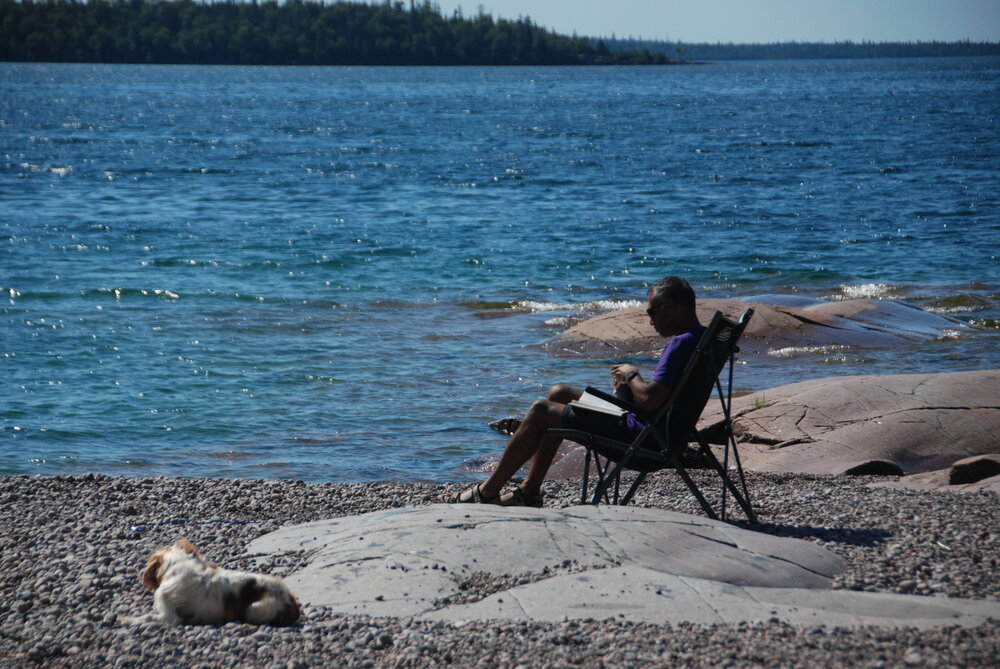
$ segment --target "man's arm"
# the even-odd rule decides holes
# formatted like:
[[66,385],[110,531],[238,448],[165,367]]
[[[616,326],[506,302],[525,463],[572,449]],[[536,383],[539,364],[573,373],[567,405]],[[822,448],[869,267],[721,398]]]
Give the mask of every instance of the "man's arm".
[[636,404],[637,404],[650,413],[660,408],[670,395],[672,388],[655,380],[645,381],[635,366],[630,364],[622,364],[611,367],[611,374],[616,388],[621,385],[627,385],[631,390]]

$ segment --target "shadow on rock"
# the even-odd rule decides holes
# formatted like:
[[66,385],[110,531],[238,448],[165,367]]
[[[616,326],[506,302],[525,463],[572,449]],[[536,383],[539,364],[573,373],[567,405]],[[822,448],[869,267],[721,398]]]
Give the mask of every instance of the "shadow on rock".
[[893,536],[892,532],[881,528],[859,529],[819,527],[796,525],[792,526],[770,523],[761,523],[753,524],[743,521],[731,523],[746,529],[766,533],[776,536],[800,539],[812,538],[830,542],[860,546],[872,547],[880,545]]

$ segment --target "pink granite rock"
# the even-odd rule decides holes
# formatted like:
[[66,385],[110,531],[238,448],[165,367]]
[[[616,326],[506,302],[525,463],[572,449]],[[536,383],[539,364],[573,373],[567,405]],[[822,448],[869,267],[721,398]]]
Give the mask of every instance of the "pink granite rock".
[[[741,441],[740,450],[744,465],[751,470],[830,474],[870,472],[892,473],[891,465],[898,467],[898,473],[926,472],[947,467],[961,458],[995,452],[1000,436],[1000,369],[954,373],[837,377],[792,384],[734,399],[734,430]],[[721,412],[711,403],[698,426],[711,433],[721,421]]]
[[[943,485],[947,485],[952,465],[958,465],[955,481],[967,483],[970,478],[991,476],[1000,472],[1000,455],[994,454],[1000,439],[1000,370],[928,374],[836,377],[791,384],[734,399],[734,425],[744,466],[749,470],[852,475],[902,475],[945,469]],[[548,475],[551,479],[581,476],[584,458],[583,447],[564,441]],[[722,418],[718,405],[713,399],[698,424],[710,442],[717,439]]]
[[[842,346],[881,347],[934,338],[945,332],[971,330],[970,326],[960,321],[929,313],[905,304],[888,300],[852,300],[819,303],[797,308],[726,299],[703,299],[698,302],[698,317],[706,324],[717,309],[735,320],[750,306],[756,311],[744,335],[741,347],[744,354],[755,355],[797,347]],[[653,355],[663,347],[664,342],[651,327],[642,306],[602,314],[571,327],[545,347],[553,354]]]
[[992,453],[961,459],[953,463],[949,471],[949,485],[975,483],[988,478],[1000,475],[1000,454]]
[[905,476],[899,478],[895,480],[869,484],[873,487],[883,487],[968,493],[974,493],[982,491],[988,491],[1000,494],[1000,474],[971,483],[955,484],[949,484],[950,474],[950,468],[938,470]]

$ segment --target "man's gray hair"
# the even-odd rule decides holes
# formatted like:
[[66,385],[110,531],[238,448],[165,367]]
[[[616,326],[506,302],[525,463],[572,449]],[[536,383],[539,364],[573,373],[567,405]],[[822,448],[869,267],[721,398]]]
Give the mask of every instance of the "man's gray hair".
[[689,283],[685,279],[674,276],[668,276],[658,281],[655,285],[650,288],[649,293],[655,302],[660,303],[667,301],[673,302],[694,311],[696,299],[694,290]]

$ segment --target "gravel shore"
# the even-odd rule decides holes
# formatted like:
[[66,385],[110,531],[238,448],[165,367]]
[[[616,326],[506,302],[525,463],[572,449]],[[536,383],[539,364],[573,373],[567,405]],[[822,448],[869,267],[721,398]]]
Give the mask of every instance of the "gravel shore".
[[[701,666],[995,666],[1000,653],[1000,620],[970,629],[950,627],[930,631],[793,627],[775,621],[756,625],[655,625],[579,619],[558,624],[472,623],[460,626],[415,621],[344,616],[305,606],[301,624],[286,629],[235,624],[182,628],[129,624],[124,619],[150,612],[153,598],[137,578],[148,554],[184,535],[210,559],[225,567],[246,568],[251,564],[243,552],[249,540],[288,524],[439,501],[443,492],[464,486],[417,483],[305,484],[297,481],[86,477],[0,477],[0,526],[6,539],[0,550],[0,667],[186,666],[191,667],[439,666],[622,666],[675,664]],[[765,532],[815,541],[843,556],[850,567],[835,583],[837,588],[1000,600],[1000,497],[992,493],[954,494],[865,487],[876,479],[750,474],[749,479]],[[675,476],[665,473],[652,477],[635,503],[699,514],[697,507]],[[554,481],[547,487],[546,506],[565,506],[578,502],[578,481]],[[469,598],[486,595],[502,585],[492,578],[469,579]],[[256,568],[283,576],[296,568],[295,555]]]

